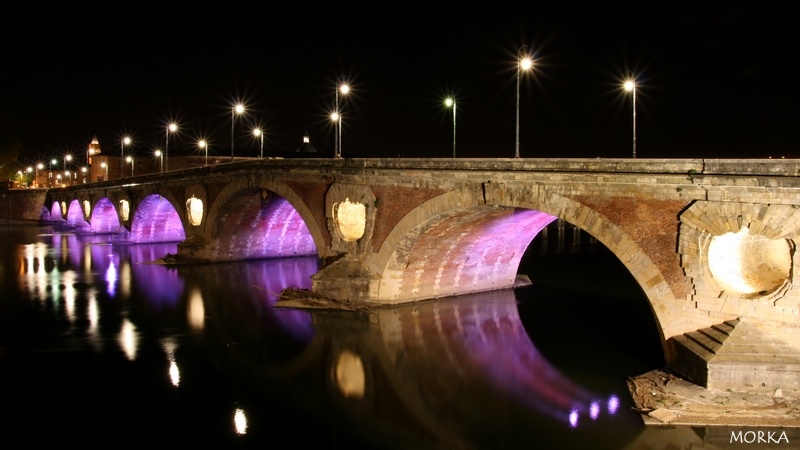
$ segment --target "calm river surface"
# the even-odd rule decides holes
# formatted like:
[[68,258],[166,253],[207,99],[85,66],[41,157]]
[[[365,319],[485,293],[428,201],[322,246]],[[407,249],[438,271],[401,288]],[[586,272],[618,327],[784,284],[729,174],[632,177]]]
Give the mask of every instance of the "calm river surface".
[[113,235],[80,235],[46,226],[0,224],[0,372],[2,428],[17,445],[72,444],[87,448],[139,445],[217,448],[557,449],[689,448],[704,441],[694,429],[644,427],[632,409],[625,379],[663,365],[652,317],[640,289],[599,243],[578,242],[579,235],[556,236],[555,228],[533,242],[521,271],[529,275],[534,284],[523,288],[362,312],[294,310],[274,307],[279,291],[288,286],[310,288],[310,276],[318,270],[316,257],[169,267],[148,263],[176,250],[176,244],[128,244],[116,242]]

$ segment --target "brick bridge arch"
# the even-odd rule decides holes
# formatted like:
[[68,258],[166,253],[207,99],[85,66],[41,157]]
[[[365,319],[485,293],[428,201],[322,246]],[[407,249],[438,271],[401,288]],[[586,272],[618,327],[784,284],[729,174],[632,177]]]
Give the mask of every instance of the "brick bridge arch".
[[658,268],[650,258],[623,229],[595,209],[570,198],[556,194],[524,196],[515,200],[492,205],[484,204],[483,192],[474,189],[448,192],[422,203],[398,222],[368,263],[380,280],[376,300],[383,303],[399,303],[426,298],[433,298],[513,287],[521,260],[529,244],[544,227],[559,218],[586,231],[607,247],[625,266],[642,289],[650,304],[663,343],[669,317],[665,316],[666,306],[675,300],[674,294]]
[[242,177],[228,182],[215,193],[216,186],[195,184],[186,188],[186,198],[196,197],[204,203],[203,219],[200,225],[188,224],[187,240],[179,245],[179,254],[183,257],[217,261],[299,256],[316,254],[323,256],[326,248],[326,240],[314,215],[306,203],[296,191],[286,183],[268,175],[256,174],[249,177]]

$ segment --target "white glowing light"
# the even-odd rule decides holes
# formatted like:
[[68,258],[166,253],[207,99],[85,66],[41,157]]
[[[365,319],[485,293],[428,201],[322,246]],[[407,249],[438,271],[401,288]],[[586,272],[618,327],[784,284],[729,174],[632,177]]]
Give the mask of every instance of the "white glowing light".
[[234,416],[234,422],[235,432],[240,435],[246,434],[247,430],[247,418],[245,412],[240,408],[236,408]]
[[748,228],[744,227],[738,233],[727,233],[721,236],[715,236],[711,241],[708,248],[708,263],[710,272],[719,285],[726,291],[733,294],[746,296],[765,295],[775,290],[788,280],[791,275],[792,262],[790,245],[783,239],[769,239],[761,235],[751,235]]
[[125,222],[129,220],[130,212],[130,205],[128,201],[123,199],[124,200],[120,200],[120,209],[123,222]]
[[202,200],[192,196],[186,203],[187,214],[189,219],[190,224],[194,226],[199,226],[202,222],[204,208]]
[[177,363],[173,360],[170,361],[169,371],[170,379],[172,383],[175,387],[178,387],[180,382],[180,375]]
[[631,80],[626,80],[623,86],[625,90],[630,92],[631,91],[635,88],[635,83]]
[[138,345],[136,331],[134,324],[126,319],[122,325],[118,340],[123,351],[128,359],[132,361],[136,359],[137,345]]

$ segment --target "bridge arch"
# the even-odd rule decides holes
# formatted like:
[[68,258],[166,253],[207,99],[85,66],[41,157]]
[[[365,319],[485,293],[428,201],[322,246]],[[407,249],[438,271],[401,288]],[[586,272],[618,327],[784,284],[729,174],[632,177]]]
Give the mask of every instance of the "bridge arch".
[[129,240],[133,242],[160,242],[183,241],[186,237],[183,222],[173,203],[160,194],[150,193],[145,196],[136,204],[131,222]]
[[112,233],[119,232],[121,226],[116,207],[108,197],[100,197],[95,204],[91,212],[91,231],[97,233]]
[[297,193],[286,184],[269,176],[253,176],[240,179],[227,183],[208,207],[202,228],[208,243],[205,258],[217,261],[313,255],[324,255],[326,246],[322,231],[309,208]]
[[388,235],[372,262],[371,269],[381,275],[378,302],[397,303],[411,299],[432,298],[513,287],[520,261],[529,244],[538,233],[551,222],[559,218],[587,232],[608,248],[626,267],[648,298],[663,344],[671,331],[664,326],[673,318],[668,316],[669,302],[674,299],[671,289],[657,267],[631,237],[601,213],[577,201],[557,194],[508,196],[512,201],[484,202],[481,191],[451,191],[424,202],[403,218]]
[[85,216],[83,207],[81,201],[77,198],[73,198],[68,204],[66,218],[66,224],[73,228],[81,230],[86,230],[90,229],[90,225]]

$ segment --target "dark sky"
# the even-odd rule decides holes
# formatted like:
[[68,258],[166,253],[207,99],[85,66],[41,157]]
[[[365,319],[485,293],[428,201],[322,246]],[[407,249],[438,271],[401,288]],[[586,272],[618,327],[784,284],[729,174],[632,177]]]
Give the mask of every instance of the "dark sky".
[[514,156],[517,49],[526,44],[536,57],[534,72],[522,75],[520,101],[520,140],[522,157],[629,157],[632,145],[632,99],[620,89],[627,72],[637,75],[637,157],[744,157],[797,156],[800,151],[800,34],[793,2],[734,1],[701,1],[607,2],[597,1],[457,2],[202,2],[181,6],[135,2],[29,2],[28,6],[6,7],[0,15],[1,82],[0,131],[18,135],[26,152],[22,158],[42,159],[68,152],[82,153],[95,134],[106,153],[118,152],[123,134],[134,137],[133,151],[144,154],[164,145],[167,121],[177,120],[181,135],[171,138],[171,152],[195,150],[198,137],[208,137],[212,154],[230,154],[231,108],[236,99],[245,102],[247,114],[236,119],[236,155],[256,154],[259,146],[250,133],[255,123],[264,126],[267,150],[294,151],[307,130],[316,149],[332,152],[334,137],[328,114],[333,107],[336,78],[344,75],[353,91],[342,100],[344,153],[365,156],[444,157],[452,156],[452,113],[442,105],[448,90],[457,94],[457,156],[472,157],[510,157]]

